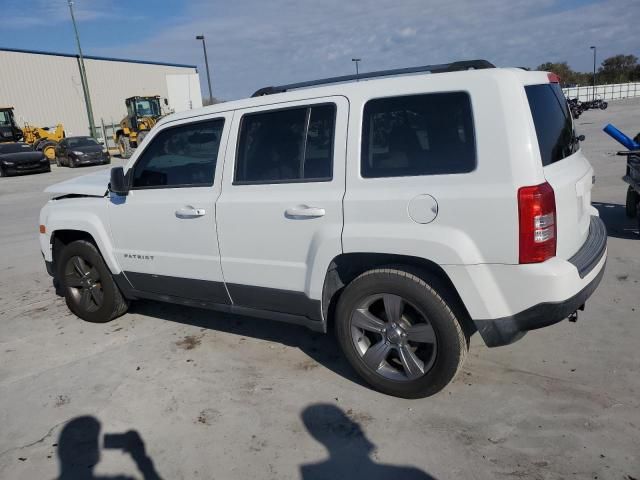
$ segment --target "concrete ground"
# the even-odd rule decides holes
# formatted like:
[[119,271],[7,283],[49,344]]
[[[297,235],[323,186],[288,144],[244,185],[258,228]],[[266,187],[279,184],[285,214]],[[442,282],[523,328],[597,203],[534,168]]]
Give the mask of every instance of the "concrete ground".
[[342,358],[332,337],[315,334],[300,327],[151,302],[138,302],[127,315],[103,326],[82,322],[68,312],[63,300],[56,296],[44,268],[37,241],[38,211],[49,196],[41,192],[46,185],[105,167],[76,169],[54,168],[53,173],[0,179],[0,479],[52,478],[62,473],[72,478],[101,478],[121,474],[136,478],[299,479],[419,478],[452,479],[638,479],[640,470],[640,240],[634,223],[624,217],[623,159],[612,155],[621,147],[599,130],[609,121],[633,135],[640,130],[640,99],[611,103],[608,111],[587,111],[578,122],[579,132],[587,136],[583,146],[598,173],[593,197],[609,227],[609,258],[605,278],[576,325],[566,322],[532,333],[511,346],[488,350],[475,335],[466,367],[451,385],[434,398],[410,401],[384,396],[363,386]]

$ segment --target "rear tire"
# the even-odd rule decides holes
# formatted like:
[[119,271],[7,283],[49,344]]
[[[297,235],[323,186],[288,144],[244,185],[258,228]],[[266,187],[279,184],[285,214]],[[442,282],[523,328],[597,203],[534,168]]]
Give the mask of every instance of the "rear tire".
[[5,171],[5,170],[0,167],[0,177],[7,177],[8,175]]
[[131,146],[129,138],[125,136],[120,136],[118,140],[118,146],[120,154],[123,159],[129,159],[132,155],[134,150]]
[[627,190],[626,201],[626,205],[625,212],[628,218],[635,218],[638,214],[638,204],[640,201],[640,196],[630,185]]
[[350,283],[340,297],[336,310],[336,334],[342,350],[350,363],[362,378],[375,389],[383,393],[404,398],[423,398],[437,393],[450,383],[462,366],[468,350],[468,341],[459,319],[438,291],[445,294],[445,288],[435,277],[427,281],[407,271],[394,268],[384,268],[365,272]]
[[81,319],[95,323],[104,323],[122,315],[127,311],[129,304],[116,285],[110,272],[96,246],[91,242],[84,240],[77,240],[65,246],[56,260],[57,267],[57,277],[60,282],[69,309]]

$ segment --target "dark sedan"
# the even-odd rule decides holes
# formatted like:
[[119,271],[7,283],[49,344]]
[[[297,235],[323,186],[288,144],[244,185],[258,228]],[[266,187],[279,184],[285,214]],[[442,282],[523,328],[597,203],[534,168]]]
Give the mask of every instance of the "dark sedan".
[[0,177],[17,174],[41,172],[51,172],[50,162],[41,151],[34,151],[30,145],[20,142],[12,143],[0,143]]
[[67,137],[60,142],[56,148],[56,164],[59,166],[68,166],[74,168],[83,165],[93,165],[106,164],[110,163],[110,157],[107,148],[91,137]]

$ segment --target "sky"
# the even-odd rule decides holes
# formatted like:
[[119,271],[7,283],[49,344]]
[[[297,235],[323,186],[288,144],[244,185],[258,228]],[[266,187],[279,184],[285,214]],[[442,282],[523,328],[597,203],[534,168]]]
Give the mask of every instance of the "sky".
[[[368,71],[483,58],[499,66],[535,66],[547,61],[566,61],[576,70],[591,71],[593,67],[592,45],[597,46],[598,65],[603,58],[619,53],[640,56],[640,40],[637,33],[640,14],[640,0],[246,0],[74,0],[74,6],[84,54],[198,65],[203,92],[207,87],[201,42],[195,40],[195,34],[205,34],[214,96],[226,100],[247,97],[260,87],[338,75],[356,73],[352,58],[361,58],[360,71]],[[75,53],[76,49],[67,0],[1,0],[0,47]]]

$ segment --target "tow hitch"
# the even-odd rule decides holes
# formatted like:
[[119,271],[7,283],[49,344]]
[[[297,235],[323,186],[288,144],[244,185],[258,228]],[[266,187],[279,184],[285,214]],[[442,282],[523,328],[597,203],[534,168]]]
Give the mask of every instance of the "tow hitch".
[[585,306],[583,303],[576,311],[572,313],[568,316],[568,320],[571,322],[577,322],[578,318],[578,310],[583,311],[585,310]]

